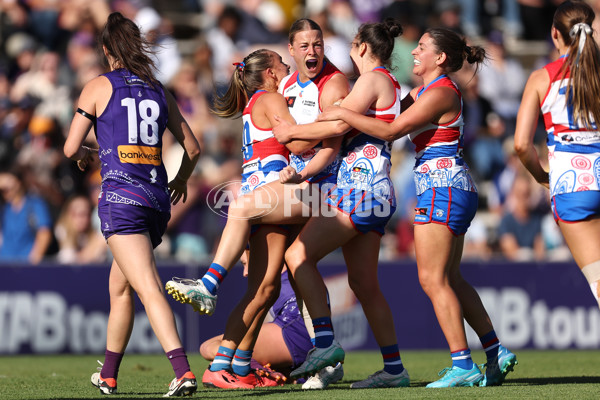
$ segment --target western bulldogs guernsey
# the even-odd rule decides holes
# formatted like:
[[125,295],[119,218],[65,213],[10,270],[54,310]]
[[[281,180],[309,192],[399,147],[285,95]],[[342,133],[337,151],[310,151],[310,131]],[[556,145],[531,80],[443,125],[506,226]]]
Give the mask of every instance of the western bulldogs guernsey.
[[[391,205],[396,206],[394,190],[389,174],[391,167],[391,143],[354,130],[348,134],[344,145],[343,156],[340,166],[337,179],[337,187],[343,189],[352,189],[371,192],[381,201],[388,201]],[[385,74],[393,83],[396,90],[396,99],[389,107],[380,109],[370,108],[366,114],[376,119],[380,119],[390,123],[401,113],[401,95],[400,86],[395,77],[382,67],[378,67],[377,70]]]
[[[306,82],[301,82],[297,71],[284,78],[280,84],[279,88],[279,92],[283,94],[287,101],[290,113],[294,118],[297,124],[313,123],[321,112],[320,103],[320,97],[321,91],[326,82],[336,74],[342,73],[325,59],[322,71],[313,79]],[[335,158],[337,159],[308,181],[313,183],[322,182],[326,182],[335,183],[337,172],[339,165],[339,158]],[[290,163],[299,173],[322,146],[320,144],[300,155],[290,154]]]
[[125,69],[119,69],[102,75],[108,78],[112,85],[113,93],[105,110],[97,119],[95,128],[101,164],[102,183],[99,204],[108,203],[128,204],[153,208],[162,212],[170,212],[167,175],[162,160],[162,137],[168,121],[168,108],[162,86],[152,87]]
[[275,139],[271,130],[261,129],[254,125],[251,114],[254,106],[258,98],[266,93],[264,90],[258,90],[250,99],[243,112],[242,118],[243,124],[243,161],[242,186],[240,190],[240,194],[245,194],[250,192],[260,186],[279,179],[279,172],[288,165],[289,150]]
[[572,110],[566,97],[566,90],[569,80],[569,71],[562,81],[560,70],[566,58],[562,57],[544,67],[550,76],[550,85],[541,105],[541,109],[547,134],[548,153],[550,169],[549,179],[551,197],[560,194],[584,191],[596,191],[600,190],[598,182],[600,178],[600,133],[596,127],[588,130],[574,121]]
[[428,89],[441,86],[449,87],[457,93],[461,102],[461,110],[455,119],[449,123],[440,125],[432,123],[410,134],[409,139],[416,145],[416,161],[414,169],[416,190],[418,195],[433,187],[451,187],[468,191],[477,192],[476,187],[469,173],[469,169],[462,157],[463,149],[463,129],[462,96],[455,83],[445,75],[441,75],[426,86],[422,87],[417,94],[417,98]]

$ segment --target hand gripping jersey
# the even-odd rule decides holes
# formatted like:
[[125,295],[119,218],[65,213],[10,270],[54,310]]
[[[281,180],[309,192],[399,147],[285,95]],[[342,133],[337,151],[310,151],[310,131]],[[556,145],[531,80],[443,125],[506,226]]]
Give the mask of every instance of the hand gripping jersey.
[[600,133],[595,125],[591,129],[587,129],[574,120],[573,111],[566,96],[566,90],[570,79],[568,70],[565,79],[561,79],[560,70],[566,58],[563,57],[545,66],[550,78],[549,88],[541,104],[541,109],[547,134],[548,153],[550,169],[549,179],[551,197],[560,194],[591,190],[596,191],[600,190],[598,182],[600,178]]
[[240,190],[240,194],[245,194],[250,192],[260,186],[279,179],[279,172],[288,165],[289,150],[275,139],[271,130],[262,129],[257,127],[252,120],[252,109],[259,98],[267,92],[260,90],[255,93],[250,99],[243,112],[242,118],[243,124],[243,161],[242,186]]
[[[322,111],[320,107],[320,98],[321,92],[326,82],[336,74],[342,74],[337,68],[325,60],[322,71],[313,79],[306,82],[301,82],[297,71],[284,78],[280,84],[279,88],[279,92],[283,94],[287,101],[289,110],[297,124],[313,123]],[[337,172],[339,165],[339,158],[335,158],[337,159],[308,181],[313,183],[322,182],[326,182],[335,183]],[[318,151],[321,147],[320,144],[300,155],[290,154],[290,163],[299,173]]]
[[[343,156],[337,178],[337,187],[341,189],[352,189],[371,192],[381,201],[388,201],[391,205],[396,206],[394,188],[389,174],[391,167],[391,143],[357,131],[353,131],[347,135],[343,151]],[[385,74],[392,82],[396,91],[395,101],[388,107],[380,109],[370,108],[366,114],[376,119],[380,119],[390,123],[401,113],[401,95],[400,86],[395,77],[382,67],[378,67],[377,70]]]
[[111,82],[113,93],[104,112],[97,119],[95,130],[99,148],[99,156],[101,163],[102,187],[99,204],[108,203],[128,204],[153,208],[162,212],[170,212],[167,175],[162,160],[162,136],[166,128],[168,119],[168,107],[161,84],[152,87],[124,68],[103,74]]
[[455,83],[450,80],[446,75],[442,75],[419,90],[417,98],[427,90],[437,87],[449,87],[457,93],[461,102],[461,110],[454,120],[445,124],[436,124],[432,123],[410,134],[409,139],[416,145],[416,161],[414,169],[416,190],[418,195],[433,187],[451,187],[474,192],[478,191],[469,173],[469,169],[463,158],[463,129],[462,96]]

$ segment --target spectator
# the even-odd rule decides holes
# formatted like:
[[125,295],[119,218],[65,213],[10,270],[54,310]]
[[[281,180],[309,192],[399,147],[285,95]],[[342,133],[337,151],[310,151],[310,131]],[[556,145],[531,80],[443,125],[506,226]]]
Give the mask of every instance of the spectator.
[[564,0],[518,0],[522,26],[524,26],[523,39],[528,40],[535,40],[540,41],[545,40],[548,36],[552,25],[553,17],[557,5]]
[[134,22],[139,26],[142,33],[145,37],[152,45],[152,51],[156,67],[156,78],[164,85],[168,84],[180,68],[182,61],[175,39],[168,33],[168,29],[164,27],[165,23],[156,10],[151,7],[143,7],[136,12]]
[[[280,32],[270,30],[266,24],[258,16],[267,9],[263,6],[264,1],[246,0],[237,0],[237,8],[241,17],[241,21],[239,29],[235,38],[237,45],[244,51],[248,46],[257,45],[269,45],[285,43],[287,37]],[[281,15],[276,10],[274,15],[272,11],[269,19],[276,20],[281,20]],[[280,22],[275,24],[280,26]]]
[[206,39],[211,49],[212,55],[211,63],[214,74],[214,82],[218,94],[224,91],[227,87],[233,70],[232,63],[237,59],[243,58],[237,46],[235,41],[242,22],[242,17],[239,11],[234,7],[230,6],[226,6],[218,17],[216,26],[208,30]]
[[311,15],[309,18],[316,22],[322,28],[325,47],[325,56],[341,71],[348,76],[352,76],[355,75],[352,62],[349,56],[350,48],[350,42],[346,38],[335,33],[330,25],[329,18],[329,13],[325,7],[321,12]]
[[540,260],[544,258],[545,254],[544,242],[542,237],[541,226],[542,219],[540,215],[534,212],[530,201],[532,192],[532,182],[530,177],[521,173],[517,175],[513,184],[508,200],[507,208],[501,220],[498,230],[499,243],[502,254],[508,259],[512,261],[519,261]]
[[487,47],[488,57],[488,61],[484,63],[479,73],[479,91],[482,97],[486,98],[491,104],[494,111],[501,116],[506,124],[507,132],[514,132],[515,125],[522,94],[526,81],[527,76],[523,67],[518,61],[508,56],[505,49],[503,35],[500,31],[494,31],[489,34]]
[[33,65],[38,44],[34,38],[27,34],[22,32],[18,32],[9,36],[6,42],[6,52],[10,60],[12,61],[10,69],[9,76],[13,81],[21,75],[31,69]]
[[2,243],[0,247],[0,261],[7,262],[28,262],[32,264],[37,264],[42,260],[52,241],[52,221],[45,201],[36,196],[28,194],[22,171],[15,169],[0,173],[0,190],[4,203],[1,214],[2,234]]
[[107,258],[108,247],[99,230],[94,227],[92,223],[92,205],[87,195],[78,194],[68,199],[64,206],[55,226],[55,236],[58,242],[59,250],[57,256],[58,263],[67,264],[83,264],[104,262]]

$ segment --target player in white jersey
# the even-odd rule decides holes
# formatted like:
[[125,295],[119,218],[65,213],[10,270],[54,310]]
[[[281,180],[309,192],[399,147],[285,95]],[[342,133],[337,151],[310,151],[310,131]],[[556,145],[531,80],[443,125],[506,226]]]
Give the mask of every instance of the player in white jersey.
[[[390,124],[367,117],[340,107],[332,107],[319,116],[319,120],[342,120],[355,128],[372,136],[390,141],[409,134],[417,147],[415,173],[419,193],[415,219],[415,249],[421,286],[432,302],[436,315],[450,348],[453,364],[438,381],[430,383],[427,387],[472,386],[478,384],[482,386],[499,385],[516,363],[516,357],[500,344],[488,315],[476,291],[461,275],[460,268],[465,232],[474,216],[477,204],[477,194],[468,173],[468,169],[462,158],[462,102],[460,92],[446,74],[460,70],[465,60],[470,64],[483,62],[485,51],[477,46],[468,46],[463,38],[448,29],[429,29],[421,38],[417,47],[412,53],[414,57],[414,73],[423,79],[423,86],[415,88],[403,102],[403,113]],[[479,336],[487,357],[487,367],[485,377],[471,358],[464,328],[463,316]]]
[[[297,175],[296,185],[283,185],[277,182],[272,182],[261,186],[234,201],[230,206],[228,212],[228,220],[208,275],[214,269],[216,273],[198,280],[197,285],[187,284],[180,289],[174,288],[173,294],[178,300],[192,304],[197,312],[212,314],[216,303],[216,289],[226,273],[235,265],[246,247],[247,239],[253,225],[264,224],[296,224],[305,223],[312,211],[302,202],[302,198],[319,198],[318,187],[326,183],[335,182],[335,175],[329,172],[315,185],[311,185],[309,180],[336,160],[341,144],[341,138],[334,138],[322,142],[321,148],[314,148],[322,141],[318,140],[299,140],[287,144],[288,149],[296,155],[311,154],[312,158]],[[287,98],[288,110],[295,111],[299,118],[298,110],[305,111],[315,118],[320,110],[339,101],[348,94],[349,88],[347,78],[324,58],[322,30],[315,22],[307,19],[302,19],[295,22],[290,29],[290,41],[289,50],[297,65],[298,71],[285,78],[288,83],[291,76],[304,86],[318,88],[319,93],[309,96],[314,104],[307,102],[307,108],[298,108],[302,101],[298,99],[296,107],[290,107],[290,103],[295,103],[295,95]],[[269,213],[265,213],[265,205],[270,206]]]
[[[278,114],[293,123],[284,98],[277,91],[278,83],[289,73],[289,67],[282,62],[281,56],[271,50],[261,49],[250,53],[241,63],[237,63],[227,93],[216,101],[215,112],[218,116],[229,118],[237,116],[242,110],[243,134],[243,165],[241,198],[278,177],[278,172],[286,165],[289,150],[275,141],[270,130],[275,123],[274,115]],[[272,294],[279,291],[280,275],[288,232],[276,226],[262,226],[249,238],[250,248],[248,267],[248,290],[229,317],[223,338],[214,360],[204,374],[202,380],[205,386],[228,389],[278,385],[275,381],[261,378],[250,367],[252,352],[260,328],[268,310],[277,297]],[[170,281],[166,284],[170,293],[179,287],[177,282]],[[211,266],[210,273],[216,276],[225,274],[215,266]]]
[[[385,226],[395,210],[394,190],[389,176],[390,166],[390,143],[354,130],[345,136],[341,165],[337,177],[337,186],[326,199],[329,215],[318,215],[311,218],[286,253],[286,262],[311,315],[316,336],[315,349],[308,354],[307,359],[299,368],[292,372],[292,377],[309,374],[344,359],[344,352],[335,339],[324,284],[316,266],[317,261],[341,245],[347,266],[350,285],[361,304],[381,350],[384,368],[364,380],[352,384],[351,388],[406,387],[411,381],[401,361],[391,311],[379,287],[377,272],[380,242]],[[384,66],[389,62],[395,39],[402,31],[400,26],[391,19],[384,22],[362,25],[352,43],[350,55],[357,71],[360,75],[351,92],[341,104],[366,115],[370,118],[390,122],[400,114],[400,86]],[[313,138],[327,135],[322,123],[288,126],[283,123],[274,129],[275,136],[282,142],[291,138]],[[340,123],[339,132],[347,132],[350,127]],[[282,173],[289,171],[294,174],[288,166]]]
[[[577,264],[588,281],[593,295],[600,305],[600,248],[597,243],[600,236],[600,132],[597,125],[600,120],[600,50],[592,35],[591,26],[595,17],[592,8],[583,2],[567,1],[559,6],[555,12],[551,34],[553,42],[560,55],[559,59],[532,73],[526,86],[518,115],[515,136],[515,149],[524,165],[539,183],[549,188],[554,217]],[[548,137],[549,173],[542,165],[534,145],[534,133],[541,108]]]
[[[192,304],[197,311],[209,314],[213,313],[216,302],[216,289],[227,273],[239,259],[246,246],[252,225],[288,223],[303,223],[310,215],[301,201],[303,191],[317,192],[316,198],[319,198],[318,190],[312,190],[312,185],[305,181],[316,174],[336,159],[342,138],[335,138],[323,142],[322,148],[317,151],[309,164],[301,172],[303,178],[299,184],[285,187],[277,182],[268,183],[257,178],[260,184],[237,199],[229,206],[229,217],[213,262],[207,274],[201,279],[196,281],[188,280],[182,282],[175,279],[167,283],[167,290],[179,301]],[[294,58],[298,67],[298,80],[309,85],[316,81],[321,83],[316,101],[319,110],[340,100],[348,93],[348,82],[344,75],[324,59],[322,32],[317,24],[309,20],[300,20],[295,22],[290,31],[290,52]],[[287,145],[291,152],[300,154],[312,149],[320,141],[298,141]],[[267,199],[279,200],[279,203],[270,204],[273,208],[266,216],[264,206]],[[246,164],[249,174],[255,164],[251,154]],[[266,291],[259,294],[266,296],[270,293]],[[323,184],[326,180],[321,180],[318,184]],[[263,198],[258,203],[256,198]]]

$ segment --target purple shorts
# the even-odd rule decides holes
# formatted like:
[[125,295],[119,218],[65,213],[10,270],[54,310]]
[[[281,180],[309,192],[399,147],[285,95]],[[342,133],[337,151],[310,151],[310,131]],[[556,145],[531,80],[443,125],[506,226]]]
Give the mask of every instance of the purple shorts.
[[293,360],[293,369],[299,366],[305,361],[308,351],[312,349],[313,345],[306,329],[303,318],[299,311],[294,296],[294,301],[288,301],[275,317],[272,322],[281,327],[284,340]]
[[162,242],[162,236],[165,232],[170,218],[170,214],[165,212],[160,212],[153,208],[122,204],[110,203],[105,203],[98,206],[98,213],[101,224],[101,230],[104,237],[106,239],[115,234],[133,234],[137,233],[148,232],[154,249]]

